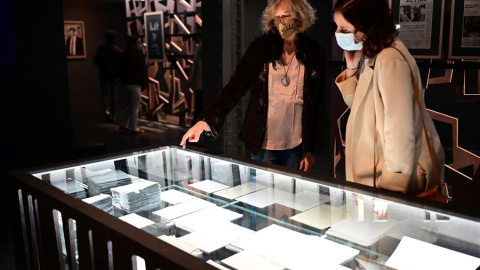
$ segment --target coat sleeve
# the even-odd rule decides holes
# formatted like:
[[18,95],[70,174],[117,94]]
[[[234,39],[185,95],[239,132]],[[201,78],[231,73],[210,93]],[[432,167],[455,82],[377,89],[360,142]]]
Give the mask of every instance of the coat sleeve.
[[336,78],[335,82],[337,86],[342,94],[344,100],[348,107],[351,108],[353,101],[353,99],[358,81],[356,76],[352,76],[348,79],[346,78],[346,74],[347,70],[345,70]]
[[384,146],[383,153],[385,162],[382,174],[379,178],[379,184],[384,188],[395,191],[401,191],[406,192],[409,180],[416,167],[415,160],[415,139],[414,98],[409,65],[405,60],[396,58],[382,60],[378,60],[375,69],[379,70],[378,81],[378,90],[382,100],[384,108],[384,118],[383,122],[384,128]]
[[256,57],[255,44],[258,40],[258,39],[249,46],[236,67],[234,72],[229,81],[220,91],[217,97],[209,106],[204,109],[198,119],[204,121],[209,125],[211,132],[206,134],[215,139],[218,135],[218,131],[221,127],[226,117],[248,90],[252,82],[250,71],[252,68],[252,59]]

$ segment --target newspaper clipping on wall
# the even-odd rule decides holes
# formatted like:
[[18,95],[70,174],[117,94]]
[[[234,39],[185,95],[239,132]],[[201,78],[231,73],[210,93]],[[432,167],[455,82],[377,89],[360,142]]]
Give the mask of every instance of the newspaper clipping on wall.
[[480,0],[465,0],[463,10],[463,23],[462,36],[461,47],[466,48],[473,48],[480,47]]
[[[399,37],[408,49],[431,49],[432,23],[434,0],[400,0],[400,6],[398,15],[400,26],[399,33]],[[480,1],[480,0],[470,0],[473,1]]]

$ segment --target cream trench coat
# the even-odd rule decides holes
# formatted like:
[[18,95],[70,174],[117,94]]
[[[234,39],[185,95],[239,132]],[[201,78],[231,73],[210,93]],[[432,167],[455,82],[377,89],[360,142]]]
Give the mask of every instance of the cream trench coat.
[[[426,125],[431,141],[441,180],[443,183],[445,157],[441,143],[433,122],[425,108],[424,93],[418,68],[415,60],[401,41],[397,39],[392,45],[399,49],[408,59],[408,64],[395,48],[388,48],[383,50],[373,58],[366,59],[361,67],[358,75],[346,79],[346,71],[342,72],[336,79],[336,83],[346,103],[351,109],[346,128],[346,141],[345,154],[346,180],[373,186],[374,158],[374,147],[376,148],[377,178],[376,187],[411,194],[416,194],[436,184],[430,156],[423,129],[420,113],[424,115]],[[422,111],[420,112],[415,102],[409,66],[412,68],[420,94]],[[374,109],[376,120],[376,138],[374,143]]]

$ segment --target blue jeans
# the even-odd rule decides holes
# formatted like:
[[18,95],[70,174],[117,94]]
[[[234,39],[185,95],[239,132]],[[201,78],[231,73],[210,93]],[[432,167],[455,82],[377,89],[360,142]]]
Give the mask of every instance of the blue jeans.
[[120,126],[127,127],[132,131],[134,131],[137,129],[138,117],[141,95],[141,85],[124,84],[120,91],[118,100],[119,105],[117,109],[118,113],[118,123]]
[[104,111],[104,114],[109,115],[113,118],[115,118],[116,114],[117,96],[117,92],[116,87],[117,83],[115,79],[109,78],[100,78],[101,92],[101,99]]
[[302,143],[292,149],[280,150],[269,150],[261,149],[257,155],[251,154],[251,159],[279,165],[295,169],[299,169],[300,164],[303,154],[303,150]]

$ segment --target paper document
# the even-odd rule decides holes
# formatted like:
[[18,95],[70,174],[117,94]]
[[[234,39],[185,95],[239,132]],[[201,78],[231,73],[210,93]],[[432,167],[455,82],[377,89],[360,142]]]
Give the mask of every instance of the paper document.
[[259,208],[263,208],[273,204],[281,202],[292,201],[294,197],[294,194],[290,193],[280,190],[272,188],[264,189],[236,198],[236,200],[240,201]]
[[290,269],[297,268],[302,268],[307,265],[317,265],[321,269],[328,269],[320,266],[339,265],[352,259],[360,252],[356,249],[342,245],[318,236],[308,235],[276,225],[271,225],[266,228],[260,230],[253,234],[232,243],[232,245],[246,251],[249,251],[266,258],[280,265],[282,265]]
[[164,202],[175,205],[186,201],[192,199],[196,198],[196,197],[186,193],[177,190],[171,189],[170,190],[164,191],[162,192],[161,199]]
[[229,222],[220,222],[211,226],[203,228],[199,230],[179,238],[182,241],[184,241],[194,246],[207,253],[211,253],[237,240],[247,236],[254,233],[254,231]]
[[131,214],[129,214],[118,218],[138,228],[142,228],[156,223],[153,221],[138,215],[134,213]]
[[345,207],[337,207],[323,204],[318,206],[304,212],[296,215],[290,218],[290,219],[315,228],[322,230],[326,229],[336,223],[346,218],[347,214]]
[[210,180],[204,180],[191,184],[189,184],[189,186],[197,190],[208,194],[221,190],[229,188],[229,186]]
[[267,188],[266,186],[255,183],[249,182],[244,184],[243,184],[233,187],[216,192],[214,194],[220,197],[232,200],[236,198],[253,192]]
[[159,237],[158,238],[172,245],[181,250],[194,256],[198,256],[202,254],[202,252],[194,246],[180,240],[174,236],[163,235]]
[[455,251],[435,245],[404,236],[394,252],[386,262],[386,266],[401,270],[422,270],[426,269],[447,270],[455,269],[456,270],[476,270],[480,265],[480,258],[478,258]]
[[330,197],[326,195],[322,195],[317,192],[307,191],[309,190],[297,193],[293,195],[293,199],[287,199],[283,201],[278,202],[279,204],[295,209],[299,211],[305,211],[319,205],[329,201]]
[[272,262],[266,258],[262,257],[247,251],[243,251],[222,260],[222,264],[223,263],[234,268],[234,269],[243,270],[282,270],[286,268],[273,262]]
[[211,226],[219,222],[229,222],[243,217],[243,215],[233,211],[221,207],[215,206],[211,206],[198,211],[178,218],[174,220],[175,224],[178,226],[183,227],[191,231],[196,231],[208,226]]
[[189,214],[208,207],[214,206],[216,205],[212,203],[198,198],[196,198],[176,205],[170,206],[154,212],[152,213],[164,218],[168,220],[172,220],[179,217]]
[[377,222],[369,218],[365,218],[363,221],[359,221],[354,217],[349,217],[346,219],[338,222],[332,225],[329,230],[326,231],[327,234],[333,236],[353,242],[363,246],[371,246],[390,231],[394,229],[401,222],[391,219],[381,222]]

